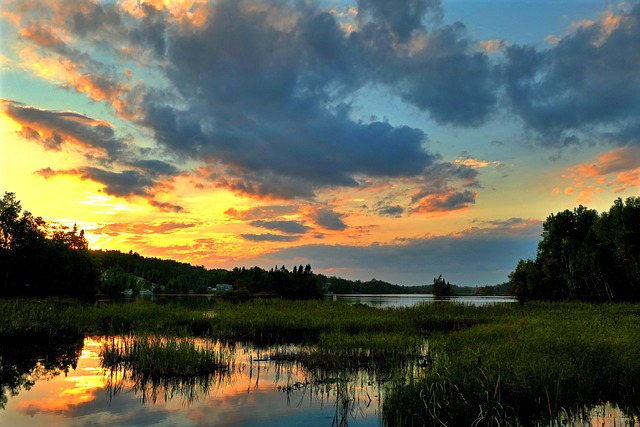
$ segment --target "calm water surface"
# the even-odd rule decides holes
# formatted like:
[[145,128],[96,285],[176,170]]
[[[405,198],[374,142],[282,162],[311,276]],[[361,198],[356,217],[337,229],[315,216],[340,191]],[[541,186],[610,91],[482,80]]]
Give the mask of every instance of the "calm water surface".
[[[29,372],[25,372],[8,388],[4,382],[0,399],[0,427],[59,426],[382,426],[381,405],[384,394],[384,384],[365,373],[353,374],[336,374],[320,382],[307,372],[294,366],[279,366],[267,358],[268,351],[242,346],[230,348],[237,356],[229,373],[207,380],[182,383],[140,383],[132,380],[121,372],[102,368],[100,353],[105,343],[115,338],[93,337],[84,339],[77,349],[75,361],[68,352],[40,360]],[[601,406],[591,411],[591,419],[577,424],[561,424],[598,427],[633,426],[639,422],[624,417],[616,408]],[[19,368],[22,362],[17,360],[15,368]],[[3,368],[7,368],[6,360],[2,360]]]
[[429,294],[337,294],[325,296],[327,298],[337,300],[343,300],[352,303],[360,303],[380,308],[395,307],[409,307],[424,303],[444,303],[451,302],[474,305],[478,306],[482,305],[500,303],[510,303],[518,301],[514,297],[508,296],[470,296],[448,297],[435,297]]
[[236,360],[229,373],[205,383],[198,381],[186,384],[137,384],[118,373],[101,368],[100,353],[107,337],[85,338],[75,366],[47,371],[42,363],[21,377],[28,380],[12,394],[10,390],[3,390],[8,400],[0,412],[0,426],[188,426],[325,426],[338,425],[361,426],[381,426],[380,410],[382,386],[364,373],[357,375],[342,374],[323,382],[317,381],[303,369],[292,366],[280,366],[264,357],[266,352],[246,347],[235,347]]

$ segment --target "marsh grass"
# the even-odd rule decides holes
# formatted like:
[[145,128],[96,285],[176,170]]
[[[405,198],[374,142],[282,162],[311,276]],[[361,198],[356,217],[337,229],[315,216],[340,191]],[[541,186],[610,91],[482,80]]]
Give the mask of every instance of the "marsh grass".
[[408,380],[398,381],[391,387],[384,404],[385,417],[390,424],[465,425],[552,425],[558,420],[578,416],[587,409],[612,401],[629,414],[638,414],[640,371],[640,325],[637,305],[594,305],[575,303],[539,304],[501,309],[502,314],[488,322],[452,333],[431,334],[430,346],[438,356],[432,368]]
[[38,299],[0,299],[0,313],[2,321],[0,325],[0,339],[12,342],[34,340],[45,340],[50,338],[82,336],[88,319],[82,312],[73,309],[79,305],[75,300],[58,298]]
[[[275,361],[294,363],[319,373],[364,371],[371,372],[389,381],[383,407],[385,422],[392,425],[550,425],[610,401],[628,414],[640,414],[640,305],[626,304],[544,303],[506,304],[479,307],[450,303],[425,305],[408,308],[386,309],[324,301],[252,300],[241,304],[219,300],[195,310],[171,305],[158,306],[150,302],[92,305],[66,300],[43,300],[0,300],[0,313],[5,321],[0,324],[0,338],[54,337],[69,334],[131,334],[135,336],[202,337],[227,343],[249,343],[259,348],[280,348],[269,356]],[[194,348],[182,347],[178,338],[163,342],[146,338],[137,344],[136,350],[161,370],[154,376],[144,360],[119,360],[121,367],[128,363],[141,388],[170,379],[174,382],[187,372],[198,374]],[[222,372],[219,368],[208,366],[201,371]]]
[[101,355],[102,366],[109,377],[108,386],[112,395],[117,395],[125,385],[131,384],[134,391],[145,401],[155,402],[162,395],[166,401],[178,394],[188,403],[209,394],[211,388],[223,381],[229,376],[235,362],[235,355],[233,350],[223,346],[203,343],[198,344],[192,339],[183,338],[147,336],[142,337],[129,336],[125,337],[114,337],[104,345]]
[[219,372],[229,371],[230,366],[234,359],[233,351],[223,346],[205,345],[198,345],[191,339],[183,339],[152,336],[129,336],[127,337],[114,337],[106,343],[101,353],[101,360],[105,368],[119,367],[132,370],[143,375],[152,376],[183,376],[187,377]]

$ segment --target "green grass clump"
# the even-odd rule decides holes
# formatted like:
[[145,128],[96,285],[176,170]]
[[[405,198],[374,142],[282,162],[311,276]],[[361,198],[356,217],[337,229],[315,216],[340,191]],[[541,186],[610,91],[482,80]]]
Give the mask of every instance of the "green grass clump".
[[114,338],[104,346],[101,355],[103,367],[129,369],[135,373],[153,377],[180,376],[186,377],[210,374],[217,371],[228,371],[233,358],[232,354],[220,347],[216,348],[209,346],[199,347],[191,340],[152,336],[154,337],[134,337]]
[[193,339],[155,336],[149,337],[131,336],[127,337],[113,337],[110,342],[106,343],[101,353],[102,366],[109,374],[108,388],[114,396],[127,385],[131,386],[136,394],[141,396],[142,400],[155,402],[162,395],[166,401],[176,395],[182,396],[188,404],[201,396],[207,396],[211,388],[228,376],[235,359],[233,351],[223,347],[210,344],[197,344]]

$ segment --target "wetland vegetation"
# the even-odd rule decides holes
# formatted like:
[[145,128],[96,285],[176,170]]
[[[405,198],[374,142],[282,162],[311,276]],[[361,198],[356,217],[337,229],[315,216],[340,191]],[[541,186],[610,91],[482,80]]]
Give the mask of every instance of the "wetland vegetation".
[[[423,304],[415,307],[382,309],[329,301],[293,301],[269,299],[235,303],[218,298],[197,309],[139,301],[127,303],[92,304],[64,299],[0,299],[0,313],[6,321],[0,325],[1,342],[78,342],[78,336],[107,336],[102,353],[103,366],[134,381],[137,390],[145,390],[149,399],[158,395],[158,388],[174,394],[186,389],[186,395],[222,380],[233,359],[233,350],[247,344],[262,350],[260,359],[298,366],[313,374],[301,386],[318,388],[328,383],[348,389],[343,380],[356,378],[355,373],[363,372],[385,389],[381,410],[385,425],[547,425],[580,416],[587,409],[611,402],[631,417],[640,415],[640,360],[637,356],[640,339],[640,304],[545,303],[499,304],[480,307],[450,303]],[[36,364],[8,367],[3,353],[2,389],[4,401],[20,387],[20,381]],[[52,358],[51,366],[61,372],[73,365],[73,351]]]

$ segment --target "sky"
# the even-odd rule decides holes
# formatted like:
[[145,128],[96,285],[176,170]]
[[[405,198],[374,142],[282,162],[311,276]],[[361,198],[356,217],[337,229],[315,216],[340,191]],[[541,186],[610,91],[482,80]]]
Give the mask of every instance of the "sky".
[[213,268],[292,266],[310,263],[316,273],[362,280],[378,279],[402,285],[430,284],[437,275],[463,287],[505,282],[519,259],[534,258],[543,222],[550,214],[582,205],[605,212],[616,199],[640,195],[640,2],[489,0],[272,0],[149,0],[2,0],[0,7],[0,192],[14,192],[24,208],[51,223],[82,227],[92,249],[116,249]]

